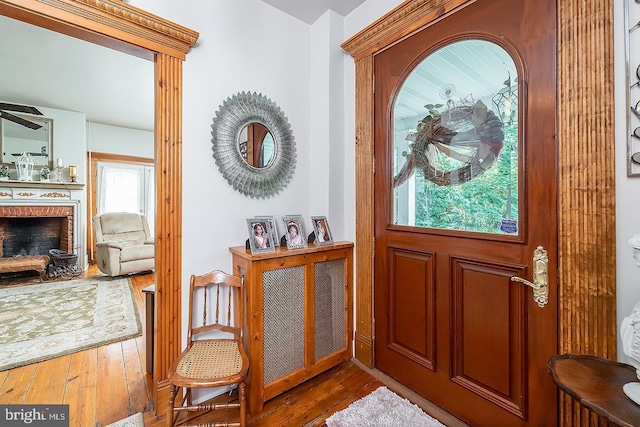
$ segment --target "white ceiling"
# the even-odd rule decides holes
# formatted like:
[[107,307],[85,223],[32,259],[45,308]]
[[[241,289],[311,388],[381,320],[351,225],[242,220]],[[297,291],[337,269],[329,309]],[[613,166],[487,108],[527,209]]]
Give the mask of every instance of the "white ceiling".
[[85,113],[89,121],[137,129],[153,131],[154,118],[153,93],[154,66],[152,62],[5,17],[0,15],[0,40],[12,41],[0,44],[0,101],[74,111]]
[[313,23],[327,11],[332,10],[342,16],[347,15],[366,0],[260,0],[274,7],[309,24]]

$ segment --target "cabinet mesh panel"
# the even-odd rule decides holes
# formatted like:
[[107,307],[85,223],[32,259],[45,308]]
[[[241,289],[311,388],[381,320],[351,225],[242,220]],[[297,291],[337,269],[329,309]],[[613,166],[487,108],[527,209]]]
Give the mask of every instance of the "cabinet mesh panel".
[[264,332],[263,336],[264,356],[264,362],[263,385],[266,385],[304,367],[304,326],[305,322],[304,315],[304,265],[268,271],[263,272],[264,318]]
[[314,263],[314,276],[315,290],[314,307],[315,317],[314,358],[316,362],[329,355],[342,350],[346,347],[345,335],[346,315],[345,288],[346,284],[345,273],[345,259]]

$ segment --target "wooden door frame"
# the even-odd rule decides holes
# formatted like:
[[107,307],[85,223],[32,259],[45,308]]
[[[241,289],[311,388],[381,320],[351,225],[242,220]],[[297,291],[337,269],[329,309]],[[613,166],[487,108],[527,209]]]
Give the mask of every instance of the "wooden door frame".
[[158,416],[166,415],[168,396],[167,374],[171,363],[179,354],[181,350],[182,217],[182,63],[199,36],[197,32],[168,21],[118,0],[0,0],[0,14],[12,18],[153,61],[155,65],[154,95],[155,100],[154,147],[156,188],[155,271],[156,276],[155,305],[155,337],[153,386],[154,406]]
[[95,264],[96,243],[94,237],[93,218],[97,215],[98,177],[98,168],[97,166],[99,162],[108,162],[146,166],[154,166],[154,159],[136,156],[109,153],[95,152],[88,152],[87,165],[87,180],[89,187],[87,197],[87,239],[86,243],[87,253],[87,258],[90,264]]
[[[559,315],[558,352],[588,354],[615,360],[617,331],[616,310],[614,89],[613,40],[613,0],[557,0],[557,126],[558,162],[556,173],[558,184],[558,309]],[[407,0],[341,45],[354,58],[356,74],[356,204],[356,308],[355,357],[368,367],[374,367],[373,287],[374,269],[374,178],[373,165],[374,124],[373,63],[375,54],[420,30],[470,4],[476,0]],[[567,396],[560,394],[560,425],[579,425],[581,417],[597,424],[597,417],[591,417]]]

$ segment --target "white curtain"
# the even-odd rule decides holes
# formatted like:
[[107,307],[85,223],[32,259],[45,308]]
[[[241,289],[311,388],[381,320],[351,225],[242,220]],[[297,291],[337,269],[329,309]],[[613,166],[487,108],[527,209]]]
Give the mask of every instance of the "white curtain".
[[106,162],[98,162],[98,180],[97,189],[98,197],[97,210],[98,214],[109,212],[130,212],[142,214],[147,217],[151,230],[154,230],[155,206],[154,166]]

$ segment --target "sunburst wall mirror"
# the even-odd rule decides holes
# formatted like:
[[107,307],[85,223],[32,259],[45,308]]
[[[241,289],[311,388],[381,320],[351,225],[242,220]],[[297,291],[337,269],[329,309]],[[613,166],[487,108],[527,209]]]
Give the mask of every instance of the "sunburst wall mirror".
[[232,187],[241,193],[254,198],[268,198],[275,195],[287,186],[294,172],[296,156],[295,140],[287,118],[279,107],[271,100],[262,94],[241,92],[226,99],[216,112],[212,123],[212,144],[213,156],[220,171]]

